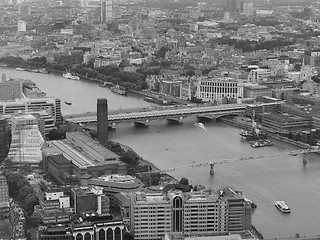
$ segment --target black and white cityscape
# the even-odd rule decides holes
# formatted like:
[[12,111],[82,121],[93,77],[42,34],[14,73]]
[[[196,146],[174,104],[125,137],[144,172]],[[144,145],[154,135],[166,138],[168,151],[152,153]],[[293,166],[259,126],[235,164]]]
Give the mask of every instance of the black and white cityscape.
[[318,240],[320,236],[320,33],[320,1],[314,0],[0,0],[0,240],[274,240]]

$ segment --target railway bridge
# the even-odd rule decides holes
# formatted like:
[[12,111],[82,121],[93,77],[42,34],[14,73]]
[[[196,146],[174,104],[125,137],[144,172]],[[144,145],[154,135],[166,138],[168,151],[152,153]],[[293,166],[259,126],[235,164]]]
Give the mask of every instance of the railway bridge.
[[[112,128],[115,128],[117,123],[128,122],[133,122],[138,125],[144,125],[148,126],[150,121],[158,119],[167,119],[168,121],[182,123],[184,118],[196,115],[198,118],[203,119],[215,120],[223,116],[231,115],[235,115],[242,114],[247,105],[245,104],[227,104],[229,105],[209,106],[175,107],[162,109],[144,109],[131,112],[109,114],[108,119],[108,124],[110,124]],[[66,121],[74,123],[79,123],[83,124],[90,123],[94,123],[98,120],[96,115],[94,116],[69,116]]]

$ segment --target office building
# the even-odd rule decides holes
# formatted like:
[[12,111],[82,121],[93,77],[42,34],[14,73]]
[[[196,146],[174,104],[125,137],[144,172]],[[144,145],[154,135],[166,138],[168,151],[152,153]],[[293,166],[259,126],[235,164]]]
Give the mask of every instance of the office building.
[[312,16],[312,9],[310,8],[304,8],[303,13],[304,18],[306,19],[310,19]]
[[230,188],[223,188],[216,192],[210,190],[194,192],[184,193],[180,191],[170,191],[167,193],[145,193],[141,192],[128,194],[131,202],[130,215],[130,227],[135,239],[139,240],[146,239],[150,240],[155,239],[161,239],[167,233],[178,233],[187,234],[191,236],[200,236],[205,234],[210,235],[245,231],[251,229],[251,204],[243,197],[241,192],[235,191]]
[[2,161],[6,158],[7,154],[8,154],[11,136],[10,127],[8,121],[8,119],[0,117],[0,160]]
[[13,80],[11,81],[5,81],[5,77],[3,77],[2,80],[2,82],[0,82],[0,101],[4,101],[11,100],[20,99],[22,96],[22,85],[20,81]]
[[238,10],[238,0],[226,0],[226,8],[228,12],[237,12]]
[[9,203],[9,197],[8,186],[6,178],[2,175],[1,176],[1,171],[0,174],[0,209],[4,207],[7,207]]
[[12,138],[10,147],[7,159],[12,161],[16,165],[21,165],[27,163],[34,166],[38,166],[42,158],[41,148],[44,143],[44,140],[39,130],[37,120],[35,116],[29,115],[21,115],[16,116],[12,116],[11,121],[11,132]]
[[223,99],[227,98],[230,99],[236,99],[244,97],[243,96],[243,86],[234,79],[232,78],[216,78],[212,79],[200,79],[197,84],[196,97],[206,102],[209,101],[216,101],[219,103],[221,103]]
[[108,22],[108,21],[112,20],[113,16],[113,5],[112,0],[106,0],[108,1],[103,0],[101,4],[101,22],[104,23]]
[[99,98],[97,101],[97,138],[99,142],[102,146],[107,147],[108,145],[108,106],[107,99],[103,98]]
[[66,195],[62,189],[51,187],[47,187],[44,183],[40,183],[40,188],[41,190],[37,193],[37,197],[39,201],[39,205],[36,205],[34,211],[44,225],[53,224],[57,224],[66,223],[70,221],[71,210],[70,205],[70,197]]
[[272,92],[270,88],[266,86],[260,85],[258,85],[248,84],[244,86],[244,98],[256,98],[260,96],[266,96],[270,97],[272,96]]
[[25,32],[26,30],[26,21],[20,20],[19,20],[17,24],[18,24],[18,32]]
[[110,203],[109,199],[103,192],[103,188],[95,186],[91,186],[93,187],[85,187],[75,188],[71,189],[71,194],[74,204],[75,213],[78,215],[84,214],[88,214],[91,215],[92,213],[96,213],[99,215],[105,215],[110,213]]
[[243,3],[243,7],[242,11],[244,15],[248,16],[252,16],[254,13],[254,11],[253,2],[245,2]]
[[12,115],[12,114],[20,112],[24,113],[27,112],[34,111],[45,110],[50,113],[50,114],[53,118],[55,122],[55,124],[60,123],[62,122],[61,105],[60,99],[58,99],[50,97],[46,97],[42,98],[25,98],[17,99],[10,101],[0,101],[0,114]]
[[31,15],[31,7],[28,5],[24,4],[20,4],[19,6],[18,4],[18,14],[21,15],[25,16],[30,15]]

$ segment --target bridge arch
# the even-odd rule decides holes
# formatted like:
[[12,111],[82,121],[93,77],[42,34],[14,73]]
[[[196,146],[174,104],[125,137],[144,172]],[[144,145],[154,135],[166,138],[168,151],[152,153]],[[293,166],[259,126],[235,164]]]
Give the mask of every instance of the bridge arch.
[[221,118],[221,117],[232,116],[239,116],[239,113],[223,113],[225,114],[220,114],[215,116],[214,119],[217,120]]

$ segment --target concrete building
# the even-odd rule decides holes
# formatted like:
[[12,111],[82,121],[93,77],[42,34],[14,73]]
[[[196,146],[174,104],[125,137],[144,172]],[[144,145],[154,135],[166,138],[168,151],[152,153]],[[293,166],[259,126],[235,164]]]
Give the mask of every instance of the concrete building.
[[19,32],[25,32],[26,30],[26,21],[20,20],[19,20],[17,24],[18,28],[17,32],[18,31]]
[[[88,174],[94,177],[98,177],[110,174],[126,174],[126,164],[120,161],[118,156],[92,139],[81,132],[67,132],[65,140],[56,140],[48,142],[50,147],[43,149],[43,159],[45,165],[49,166],[48,161],[50,161],[51,151],[62,154],[66,160],[53,161],[51,168],[47,168],[52,172],[48,173],[56,176],[60,176],[66,172],[71,175],[75,175],[75,177],[79,182],[83,176],[83,175]],[[67,170],[68,162],[72,161],[72,170]]]
[[228,12],[237,12],[239,6],[237,5],[239,4],[238,1],[239,0],[226,0],[226,8]]
[[254,12],[253,2],[243,2],[243,14],[247,16],[251,16],[255,13]]
[[267,96],[271,97],[272,96],[272,92],[271,89],[266,86],[258,85],[245,85],[244,88],[244,98],[255,98],[259,96]]
[[0,101],[0,114],[12,115],[12,114],[20,112],[25,113],[32,111],[47,110],[53,118],[55,122],[55,124],[57,123],[61,123],[62,121],[61,107],[61,103],[60,99],[55,98],[51,97],[46,97],[44,98],[37,98],[33,99],[33,98],[28,99],[28,98],[17,99],[13,101]]
[[160,90],[159,92],[163,94],[169,95],[175,97],[180,97],[181,95],[182,81],[166,80],[162,80],[160,83]]
[[206,102],[209,101],[216,101],[221,103],[224,98],[238,99],[243,97],[243,86],[236,81],[235,79],[231,78],[216,78],[212,79],[200,79],[196,85],[197,85],[196,96],[198,99],[201,99]]
[[100,97],[97,101],[97,138],[99,142],[102,146],[107,147],[108,145],[108,106],[107,99],[101,98]]
[[12,80],[14,81],[4,81],[0,82],[0,101],[4,101],[11,100],[20,99],[22,96],[22,85],[20,81]]
[[103,187],[92,186],[90,187],[85,187],[75,188],[71,189],[71,194],[74,204],[75,213],[78,215],[84,214],[88,214],[97,213],[98,215],[105,214],[109,214],[110,212],[110,201],[108,197],[103,193]]
[[70,221],[70,216],[72,211],[70,207],[70,197],[66,195],[62,189],[56,188],[48,188],[45,184],[41,183],[41,191],[37,192],[37,197],[39,201],[39,205],[35,206],[35,214],[37,214],[41,221],[43,225],[53,224],[57,224],[66,223]]
[[101,22],[104,23],[108,22],[108,21],[112,20],[113,16],[113,5],[112,0],[103,0],[101,4]]
[[81,180],[81,186],[96,186],[101,187],[108,191],[115,193],[120,192],[131,192],[140,191],[143,189],[144,185],[141,181],[141,180],[135,177],[129,175],[125,175],[111,174],[112,175],[103,176],[95,178],[89,177],[83,177]]
[[21,15],[25,16],[30,15],[31,15],[31,9],[30,5],[23,4],[19,4],[21,5],[18,5],[18,14]]
[[6,178],[2,175],[1,176],[1,171],[0,174],[0,209],[9,206],[9,197],[8,186]]
[[270,69],[262,69],[258,68],[260,69],[253,69],[249,72],[248,76],[248,80],[249,82],[258,83],[264,81],[266,81],[268,77],[272,75],[272,73]]
[[26,237],[26,230],[27,228],[26,223],[26,219],[23,211],[18,204],[13,201],[13,199],[12,198],[9,204],[10,206],[10,214],[9,218],[11,235],[12,235],[12,239],[22,239]]
[[38,238],[36,239],[43,240],[123,240],[125,231],[124,226],[122,221],[112,220],[103,220],[103,218],[96,217],[95,220],[75,223],[71,226],[62,226],[46,227],[42,227],[38,232]]
[[215,193],[211,190],[195,192],[183,193],[179,191],[170,191],[167,193],[135,193],[130,195],[131,206],[130,219],[130,228],[136,240],[149,239],[147,240],[164,238],[165,233],[179,233],[200,236],[204,234],[214,234],[234,232],[239,232],[251,229],[251,205],[246,201],[241,192],[234,191],[230,188],[224,188]]
[[0,117],[0,158],[4,160],[6,157],[9,149],[11,138],[11,134],[8,119],[6,118]]
[[12,116],[11,121],[11,130],[12,138],[10,147],[7,159],[12,161],[16,165],[21,165],[25,162],[34,166],[38,166],[42,158],[41,148],[44,143],[44,140],[39,130],[37,120],[34,116],[30,115],[20,115],[16,116]]

